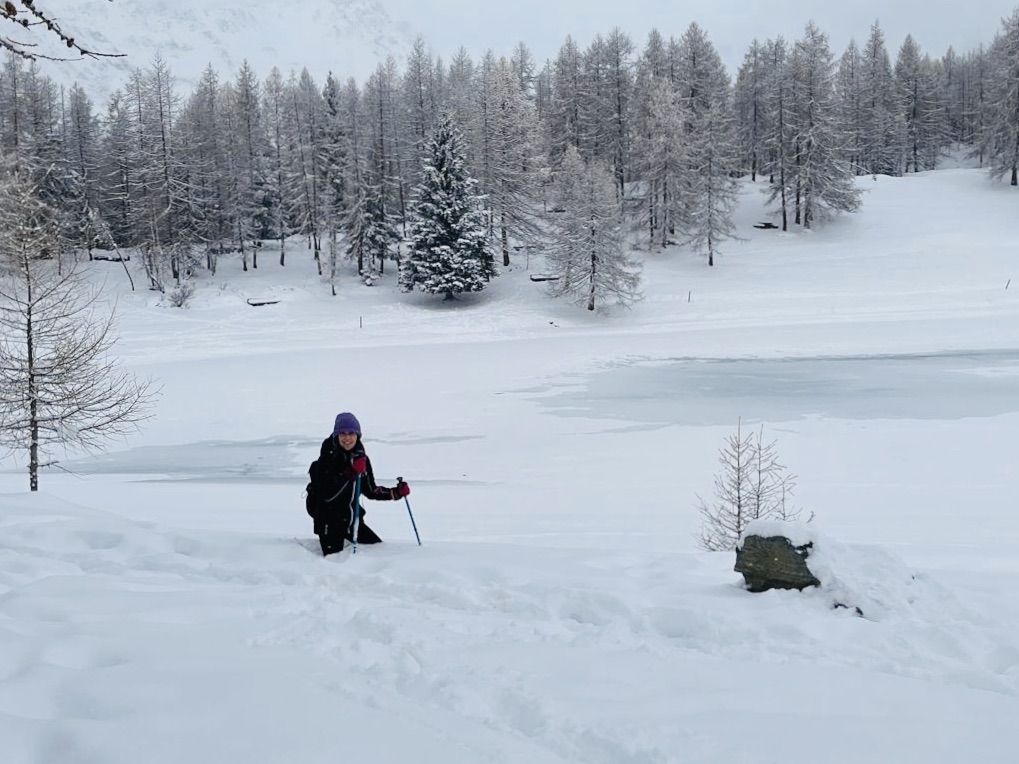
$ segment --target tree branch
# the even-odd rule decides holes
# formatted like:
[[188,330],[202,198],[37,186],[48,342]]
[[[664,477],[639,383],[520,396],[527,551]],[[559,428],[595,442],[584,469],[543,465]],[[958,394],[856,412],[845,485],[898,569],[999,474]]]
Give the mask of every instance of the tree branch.
[[[88,58],[106,58],[121,57],[126,54],[100,52],[84,46],[62,28],[54,16],[39,8],[36,0],[1,0],[0,5],[0,21],[5,21],[17,26],[20,33],[29,35],[29,39],[22,39],[0,33],[0,49],[8,51],[14,55],[27,60],[73,61]],[[77,53],[77,58],[68,58],[44,53],[36,40],[47,38]]]

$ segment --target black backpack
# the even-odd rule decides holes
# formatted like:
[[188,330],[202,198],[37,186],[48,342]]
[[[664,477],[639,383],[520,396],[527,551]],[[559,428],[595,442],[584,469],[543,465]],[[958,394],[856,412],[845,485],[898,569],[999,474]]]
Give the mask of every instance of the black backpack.
[[306,511],[313,519],[317,519],[322,502],[322,495],[321,488],[318,481],[320,467],[319,460],[317,459],[310,464],[309,471],[310,480],[307,485],[305,493],[306,499]]

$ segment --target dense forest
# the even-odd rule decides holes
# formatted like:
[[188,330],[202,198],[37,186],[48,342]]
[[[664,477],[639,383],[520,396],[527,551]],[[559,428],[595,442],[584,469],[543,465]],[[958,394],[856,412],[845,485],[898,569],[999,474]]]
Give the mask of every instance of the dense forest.
[[236,252],[241,269],[265,267],[262,242],[274,240],[273,263],[282,267],[297,246],[308,247],[329,280],[350,262],[366,278],[409,263],[422,234],[422,195],[442,185],[444,166],[460,167],[458,203],[478,208],[466,217],[493,262],[507,265],[526,248],[540,248],[561,277],[564,294],[593,289],[590,277],[573,290],[570,276],[598,261],[604,289],[624,301],[634,290],[632,248],[653,251],[676,245],[710,263],[735,235],[732,214],[745,177],[763,188],[778,228],[813,227],[832,215],[858,209],[861,198],[852,178],[865,174],[902,175],[936,168],[947,150],[970,152],[993,177],[1019,182],[1019,9],[985,48],[931,56],[909,36],[892,52],[877,22],[864,42],[833,53],[824,31],[809,23],[799,39],[753,41],[733,80],[705,32],[694,23],[676,38],[653,31],[640,46],[618,28],[582,47],[568,37],[553,59],[539,65],[523,42],[505,59],[491,53],[475,61],[463,49],[449,61],[438,60],[419,39],[402,67],[391,58],[362,83],[330,73],[321,83],[309,72],[256,71],[247,62],[236,73],[207,69],[193,90],[182,92],[169,65],[158,57],[134,73],[101,104],[78,85],[66,91],[47,78],[30,57],[8,49],[0,74],[0,151],[6,176],[28,184],[48,210],[60,249],[91,258],[96,250],[138,249],[153,289],[177,289],[202,268],[215,273],[220,254]]

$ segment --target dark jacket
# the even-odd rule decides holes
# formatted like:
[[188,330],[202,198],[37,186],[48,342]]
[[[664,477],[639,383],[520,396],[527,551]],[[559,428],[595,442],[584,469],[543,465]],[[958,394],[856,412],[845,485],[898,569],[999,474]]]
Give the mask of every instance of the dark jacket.
[[[335,436],[330,436],[323,441],[318,460],[312,464],[310,474],[319,496],[319,506],[315,516],[315,533],[322,533],[321,527],[328,526],[349,528],[352,524],[355,495],[358,489],[357,478],[352,469],[352,461],[360,455],[366,456],[367,470],[360,478],[359,495],[369,499],[386,501],[395,500],[394,489],[377,485],[374,476],[372,466],[359,437],[354,447],[346,452],[339,444]],[[359,506],[358,519],[363,518],[365,513],[363,507]]]

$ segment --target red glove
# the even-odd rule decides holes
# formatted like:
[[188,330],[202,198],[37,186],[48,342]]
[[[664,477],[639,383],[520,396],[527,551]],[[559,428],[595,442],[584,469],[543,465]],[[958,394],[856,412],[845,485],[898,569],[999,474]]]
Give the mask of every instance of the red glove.
[[401,481],[397,485],[393,490],[394,499],[408,496],[410,493],[410,489],[409,485],[405,482]]
[[356,476],[362,476],[367,470],[367,458],[363,455],[359,455],[352,460],[351,465],[351,469]]

